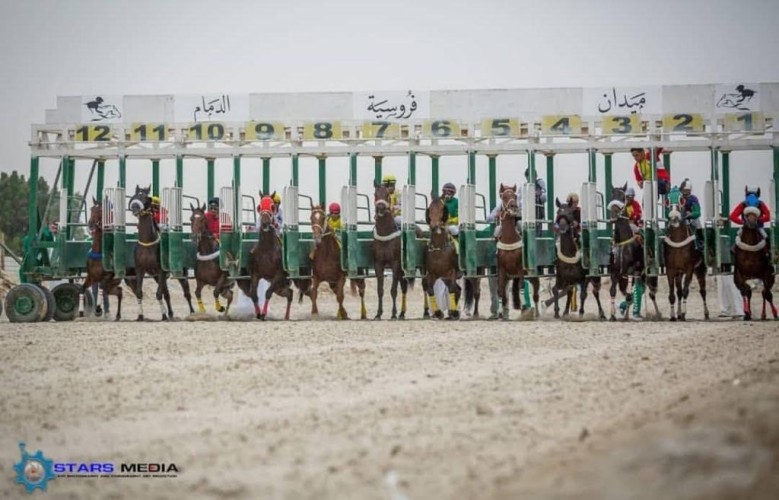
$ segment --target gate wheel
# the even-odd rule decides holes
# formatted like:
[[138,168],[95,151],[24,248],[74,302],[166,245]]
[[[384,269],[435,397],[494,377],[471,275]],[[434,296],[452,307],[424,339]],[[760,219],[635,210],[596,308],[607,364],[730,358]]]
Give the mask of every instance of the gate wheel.
[[6,315],[10,322],[34,322],[39,321],[44,313],[44,309],[46,306],[46,298],[42,290],[31,284],[23,284],[13,287],[7,294],[5,300]]
[[54,296],[52,292],[46,287],[42,285],[38,284],[36,287],[42,291],[46,299],[46,311],[42,315],[40,321],[44,322],[48,322],[52,320],[54,316],[56,307],[56,301]]
[[78,316],[79,306],[79,297],[81,286],[71,283],[61,283],[52,290],[55,300],[54,320],[59,321],[69,321],[73,320]]

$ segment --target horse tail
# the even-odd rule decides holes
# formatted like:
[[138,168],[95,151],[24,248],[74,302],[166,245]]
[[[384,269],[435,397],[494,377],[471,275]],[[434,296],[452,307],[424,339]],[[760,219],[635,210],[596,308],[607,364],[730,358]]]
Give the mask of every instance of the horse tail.
[[407,278],[408,289],[413,290],[415,285],[416,279],[416,277],[409,277],[411,278]]
[[512,305],[513,309],[517,310],[521,308],[520,296],[522,281],[518,278],[514,278],[512,281]]
[[466,278],[464,281],[465,289],[464,306],[465,310],[469,310],[473,306],[474,298],[474,287],[473,280]]
[[358,287],[355,280],[350,280],[350,288],[352,296],[357,296],[358,294]]

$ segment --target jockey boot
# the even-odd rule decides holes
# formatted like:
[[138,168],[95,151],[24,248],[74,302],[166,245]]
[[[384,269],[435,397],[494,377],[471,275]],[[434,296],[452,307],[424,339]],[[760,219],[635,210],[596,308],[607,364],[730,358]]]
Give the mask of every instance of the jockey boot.
[[694,234],[695,234],[695,238],[694,245],[695,249],[700,252],[703,252],[704,248],[704,241],[703,230],[701,229],[695,229]]
[[642,282],[639,281],[635,283],[633,291],[633,316],[637,318],[641,317],[641,308],[644,291],[644,286]]

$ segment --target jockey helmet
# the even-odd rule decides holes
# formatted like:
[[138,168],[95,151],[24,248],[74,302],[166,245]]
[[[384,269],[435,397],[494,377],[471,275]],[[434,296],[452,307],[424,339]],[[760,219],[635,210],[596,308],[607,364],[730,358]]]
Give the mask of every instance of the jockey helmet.
[[274,192],[271,198],[275,204],[280,204],[281,200],[280,196],[278,193]]
[[159,196],[155,196],[157,195],[151,197],[151,201],[152,205],[160,205],[160,200]]
[[579,197],[577,193],[572,192],[568,194],[567,199],[566,201],[569,203],[578,203],[579,201]]
[[442,189],[444,193],[450,192],[453,196],[456,192],[456,188],[454,184],[450,182],[446,182],[448,183],[445,183]]
[[341,209],[340,205],[336,202],[332,202],[328,207],[330,214],[335,215],[339,215],[341,210]]
[[681,183],[680,187],[680,191],[685,192],[683,191],[687,191],[691,192],[692,190],[692,185],[691,181],[687,178],[686,177],[682,183]]
[[628,187],[626,191],[625,192],[625,196],[628,197],[635,197],[635,191],[633,187]]
[[393,186],[396,182],[396,178],[393,174],[388,174],[383,176],[382,181],[383,184],[393,184]]
[[218,208],[220,203],[220,199],[217,197],[215,197],[209,200],[209,208]]

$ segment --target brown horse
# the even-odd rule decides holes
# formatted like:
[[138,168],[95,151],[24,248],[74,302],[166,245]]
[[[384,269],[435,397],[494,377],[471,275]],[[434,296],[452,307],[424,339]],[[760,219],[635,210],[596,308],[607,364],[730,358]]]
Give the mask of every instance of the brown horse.
[[602,308],[599,296],[601,285],[601,280],[599,276],[587,277],[587,270],[582,264],[582,257],[578,241],[578,236],[573,225],[575,218],[573,209],[568,203],[562,204],[557,198],[555,201],[558,208],[555,220],[557,229],[556,251],[557,259],[555,265],[555,283],[552,289],[554,305],[554,318],[560,318],[558,301],[560,291],[565,291],[567,298],[563,316],[568,316],[571,299],[577,287],[581,289],[581,298],[579,308],[579,316],[583,316],[588,284],[592,284],[593,294],[597,303],[599,314],[599,319],[605,319],[605,313]]
[[[311,208],[311,216],[310,220],[315,246],[313,253],[312,274],[310,297],[312,304],[312,315],[318,315],[317,301],[318,288],[321,282],[326,282],[336,295],[338,306],[337,319],[348,319],[348,315],[343,306],[344,294],[344,286],[346,279],[346,272],[342,269],[340,261],[340,245],[335,232],[328,228],[324,210],[319,204]],[[359,290],[361,302],[361,319],[367,319],[367,312],[364,299],[365,287],[365,280],[352,280]]]
[[[219,263],[219,243],[209,229],[206,214],[206,206],[196,207],[190,204],[191,214],[190,219],[192,239],[196,246],[197,251],[194,276],[196,281],[195,294],[199,313],[206,313],[202,298],[202,289],[206,284],[214,287],[213,292],[216,310],[227,315],[233,299],[232,287],[234,283],[230,280],[228,272],[221,270]],[[219,300],[220,295],[228,301],[226,307],[222,306]]]
[[[90,217],[88,223],[89,230],[92,235],[92,247],[87,257],[86,268],[86,276],[80,292],[83,302],[83,309],[86,309],[86,290],[95,284],[99,284],[104,294],[117,296],[117,309],[115,320],[119,321],[121,317],[121,307],[123,292],[120,279],[115,277],[114,273],[104,269],[102,263],[102,237],[103,233],[102,204],[93,197],[93,205],[90,210]],[[101,311],[97,296],[95,296],[95,315],[100,315]],[[106,298],[106,310],[107,308],[107,296]]]
[[[693,273],[696,277],[699,285],[701,297],[703,301],[705,319],[709,320],[709,312],[706,301],[706,268],[703,253],[695,247],[695,239],[694,230],[687,224],[682,221],[682,215],[678,204],[672,204],[668,213],[667,234],[663,238],[663,244],[664,259],[669,289],[670,321],[686,321],[686,304]],[[679,296],[678,316],[675,310],[675,294]]]
[[[248,296],[252,299],[258,319],[264,320],[267,316],[270,299],[274,293],[287,299],[286,311],[284,319],[289,320],[292,300],[294,295],[288,275],[283,269],[282,254],[282,242],[276,231],[274,224],[273,202],[271,196],[265,196],[261,197],[260,225],[258,233],[258,242],[252,249],[248,268],[251,276]],[[266,280],[270,284],[265,292],[264,303],[261,311],[258,305],[258,287],[260,279]]]
[[[128,208],[138,219],[138,240],[134,249],[135,273],[135,288],[139,309],[138,321],[144,321],[143,304],[143,291],[142,286],[144,277],[147,273],[154,278],[157,284],[156,298],[159,304],[163,321],[173,318],[173,313],[167,283],[168,273],[163,270],[161,265],[160,242],[160,233],[154,220],[151,205],[150,187],[144,189],[137,186],[135,193],[131,198],[128,204]],[[162,301],[164,297],[167,308],[167,313]]]
[[[505,186],[501,183],[499,193],[501,201],[501,207],[498,217],[498,222],[500,233],[497,244],[498,282],[498,292],[502,306],[502,320],[509,320],[509,308],[506,289],[510,278],[517,278],[518,285],[514,296],[519,302],[519,288],[523,283],[525,272],[523,261],[523,245],[522,236],[518,230],[516,222],[519,212],[516,193],[516,186]],[[528,278],[533,287],[534,316],[538,317],[539,313],[538,308],[539,294],[538,296],[539,282],[538,278]]]
[[[391,319],[405,319],[408,283],[405,278],[401,263],[401,232],[396,226],[390,205],[390,194],[387,187],[374,182],[375,227],[373,233],[372,249],[378,294],[378,307],[375,319],[380,319],[383,313],[384,279],[385,268],[392,269],[392,280],[390,292],[393,301]],[[398,283],[401,288],[401,306],[400,313],[398,316],[396,304]]]
[[761,236],[758,224],[758,219],[761,211],[755,207],[746,207],[743,212],[744,223],[736,240],[734,250],[734,282],[742,295],[744,314],[744,320],[751,320],[752,316],[751,307],[751,288],[747,282],[748,279],[759,279],[763,281],[763,289],[762,293],[763,301],[761,319],[766,320],[766,302],[770,305],[773,317],[777,319],[777,310],[772,301],[773,297],[772,290],[775,280],[774,270],[769,259],[766,254],[766,248],[767,241]]
[[426,211],[426,220],[430,228],[430,238],[425,253],[425,277],[423,281],[426,294],[424,308],[425,317],[428,317],[428,306],[432,311],[433,316],[437,318],[443,318],[443,313],[439,308],[435,297],[434,284],[440,278],[447,287],[449,292],[449,303],[447,319],[459,319],[460,314],[457,308],[460,294],[460,289],[457,283],[458,267],[458,257],[456,247],[447,229],[446,221],[449,217],[447,207],[434,191],[431,195],[431,202]]

